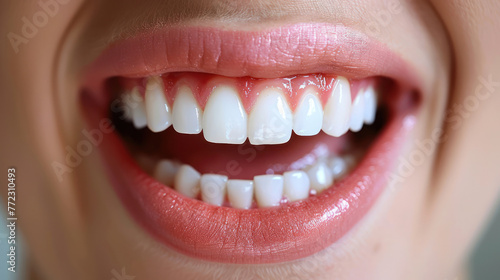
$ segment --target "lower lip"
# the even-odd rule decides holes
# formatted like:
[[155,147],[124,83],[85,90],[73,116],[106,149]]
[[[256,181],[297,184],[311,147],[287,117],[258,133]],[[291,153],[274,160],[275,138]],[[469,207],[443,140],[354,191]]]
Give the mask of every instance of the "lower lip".
[[[106,135],[100,145],[105,166],[115,190],[128,210],[138,223],[164,244],[184,254],[195,258],[224,263],[244,263],[248,264],[285,262],[306,257],[325,249],[343,236],[366,214],[385,187],[386,181],[401,147],[415,123],[415,115],[406,113],[392,116],[381,133],[356,168],[345,178],[320,194],[303,201],[272,208],[244,210],[209,205],[204,202],[184,197],[172,189],[161,184],[141,170],[132,158],[119,136],[114,132]],[[88,108],[97,108],[89,95],[82,94],[84,111],[91,127],[98,127],[101,120],[107,119],[105,110],[101,114],[89,113]]]

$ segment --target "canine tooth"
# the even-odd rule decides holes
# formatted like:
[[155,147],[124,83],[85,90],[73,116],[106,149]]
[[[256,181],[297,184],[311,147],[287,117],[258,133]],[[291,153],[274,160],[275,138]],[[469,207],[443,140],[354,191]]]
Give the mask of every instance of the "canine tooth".
[[132,90],[131,95],[131,104],[132,117],[134,126],[136,129],[140,129],[144,128],[147,124],[146,110],[143,98],[140,95],[139,89],[135,86]]
[[364,90],[364,104],[365,108],[364,113],[364,122],[367,124],[371,124],[374,122],[376,113],[377,105],[376,95],[375,92],[374,88],[371,86]]
[[309,196],[310,184],[309,178],[307,174],[303,171],[291,171],[283,173],[284,181],[284,196],[288,198],[291,201],[295,201],[304,199]]
[[255,196],[257,203],[260,207],[266,207],[275,206],[279,205],[283,195],[283,187],[284,183],[283,180],[283,176],[279,175],[260,175],[254,177]]
[[221,175],[215,174],[205,174],[201,176],[200,182],[201,188],[202,200],[210,204],[221,206],[224,201],[226,190],[226,184],[229,177]]
[[189,134],[197,134],[201,132],[202,128],[202,112],[198,104],[193,95],[192,91],[186,86],[181,86],[179,89],[173,105],[172,112],[173,126],[176,131],[180,133]]
[[145,102],[146,110],[147,124],[150,130],[154,132],[159,132],[164,130],[170,126],[172,122],[171,112],[166,100],[164,91],[163,86],[163,81],[159,76],[155,76],[148,79],[145,91]]
[[250,143],[255,145],[264,144],[279,144],[286,143],[291,137],[293,119],[292,114],[287,102],[283,96],[281,90],[273,88],[268,88],[260,93],[249,117],[248,126],[248,136]]
[[352,105],[350,120],[350,130],[354,132],[356,132],[360,131],[363,125],[364,115],[364,95],[362,94],[358,94],[355,99]]
[[308,169],[307,173],[309,177],[311,188],[312,189],[317,190],[315,191],[320,192],[329,187],[333,184],[333,178],[332,173],[328,167],[325,162],[320,162],[310,167],[312,168]]
[[310,136],[318,134],[322,127],[323,119],[323,109],[321,104],[316,94],[308,90],[302,97],[300,102],[294,114],[293,127],[294,132],[298,135],[305,136]]
[[174,183],[175,176],[181,165],[177,163],[170,160],[160,160],[155,167],[154,176],[158,181],[168,186],[172,186]]
[[199,186],[201,174],[189,165],[182,165],[179,169],[175,177],[175,183],[174,181],[175,188],[178,192],[188,197],[192,198],[196,198],[200,191],[200,186]]
[[205,107],[203,115],[203,132],[205,139],[209,142],[219,143],[240,144],[244,143],[247,137],[247,114],[241,103],[238,93],[234,88],[226,86],[218,86],[211,94]]
[[253,196],[253,181],[249,180],[227,180],[227,188],[228,198],[231,205],[233,208],[247,209],[251,207]]
[[338,178],[342,176],[346,173],[347,169],[347,165],[345,160],[343,158],[339,157],[335,157],[329,161],[328,164],[334,178]]
[[339,76],[334,86],[334,88],[325,106],[324,111],[324,115],[322,128],[324,132],[330,135],[338,137],[342,135],[348,131],[349,127],[349,120],[351,108],[351,91],[349,81],[345,78]]

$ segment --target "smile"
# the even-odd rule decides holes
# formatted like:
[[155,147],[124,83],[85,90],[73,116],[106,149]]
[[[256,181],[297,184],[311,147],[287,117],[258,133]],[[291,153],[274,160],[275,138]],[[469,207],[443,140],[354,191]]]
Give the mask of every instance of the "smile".
[[140,225],[162,243],[186,255],[211,261],[231,263],[271,263],[288,261],[309,256],[326,248],[348,233],[364,216],[388,184],[387,179],[416,121],[422,95],[417,77],[405,62],[383,45],[354,30],[338,26],[314,23],[293,25],[257,31],[231,30],[191,26],[173,27],[143,33],[114,42],[86,70],[81,96],[82,109],[90,127],[98,126],[101,119],[110,119],[116,128],[100,145],[103,161],[116,192],[130,213]]

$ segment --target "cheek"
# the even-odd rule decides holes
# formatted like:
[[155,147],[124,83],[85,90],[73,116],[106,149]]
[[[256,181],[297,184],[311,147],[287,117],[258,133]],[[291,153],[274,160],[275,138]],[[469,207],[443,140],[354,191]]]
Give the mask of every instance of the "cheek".
[[[19,172],[18,184],[25,186],[18,189],[18,211],[23,218],[18,221],[26,242],[29,246],[30,256],[40,261],[40,267],[60,276],[69,272],[62,269],[54,273],[52,263],[59,263],[63,266],[69,265],[72,254],[81,249],[73,248],[66,250],[54,250],[56,244],[60,244],[60,236],[68,237],[73,235],[68,230],[70,224],[76,228],[81,228],[75,195],[71,179],[58,181],[52,168],[52,163],[64,157],[64,146],[59,138],[61,134],[59,130],[55,104],[53,79],[54,67],[54,60],[57,54],[57,49],[64,32],[81,1],[72,1],[66,4],[55,2],[57,6],[38,5],[38,0],[20,3],[10,3],[8,12],[3,15],[0,30],[7,35],[7,43],[0,46],[0,59],[2,63],[0,78],[4,94],[0,95],[1,126],[9,132],[9,137],[2,137],[2,162],[7,166],[15,166]],[[44,234],[39,228],[49,229],[60,234]],[[47,3],[52,1],[41,1]]]

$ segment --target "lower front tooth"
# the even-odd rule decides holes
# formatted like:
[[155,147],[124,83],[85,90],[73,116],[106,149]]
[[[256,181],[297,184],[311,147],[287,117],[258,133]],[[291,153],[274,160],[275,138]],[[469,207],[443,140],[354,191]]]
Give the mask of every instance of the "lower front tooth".
[[180,133],[189,134],[197,134],[201,132],[202,128],[202,111],[193,95],[191,89],[186,86],[181,86],[179,89],[173,105],[172,112],[173,126],[176,131]]
[[188,165],[182,165],[179,169],[176,175],[174,183],[175,185],[175,189],[180,193],[188,197],[192,198],[196,198],[200,191],[200,173],[192,167]]
[[132,112],[132,117],[134,126],[136,129],[140,129],[144,128],[147,124],[146,110],[144,101],[142,97],[141,98],[139,90],[136,86],[132,91],[131,94],[131,102],[130,106],[132,106],[131,110]]
[[290,171],[284,173],[283,178],[284,176],[284,196],[290,201],[295,201],[304,199],[309,196],[310,184],[309,178],[307,174],[303,171]]
[[213,174],[203,174],[200,180],[202,200],[210,204],[221,206],[224,201],[226,190],[226,184],[229,177],[221,175]]
[[279,175],[262,175],[258,176],[255,176],[254,179],[255,195],[257,203],[260,207],[266,207],[277,206],[279,205],[283,195],[283,189],[284,185],[283,176]]
[[333,184],[333,178],[332,173],[329,168],[324,162],[321,162],[314,165],[309,169],[308,169],[307,173],[309,176],[310,181],[311,185],[311,189],[315,190],[318,192],[320,192],[329,187]]
[[352,107],[350,119],[350,130],[354,132],[356,132],[360,131],[363,125],[364,119],[364,95],[362,94],[358,94],[355,99],[352,105]]
[[334,178],[338,178],[342,176],[346,173],[347,169],[347,165],[344,159],[337,157],[335,157],[329,161],[328,165],[331,171]]
[[174,183],[175,176],[177,173],[179,169],[180,165],[177,163],[170,160],[160,160],[157,164],[154,173],[154,177],[160,182],[168,186],[172,186]]
[[253,182],[249,180],[228,180],[227,184],[227,188],[228,198],[230,203],[232,207],[237,208],[244,209],[248,209],[251,207],[253,196]]
[[287,101],[285,99],[281,90],[273,88],[269,88],[262,91],[258,97],[256,102],[249,116],[248,123],[248,136],[250,143],[254,145],[267,144],[280,144],[288,142],[291,136],[293,119],[292,114]]

